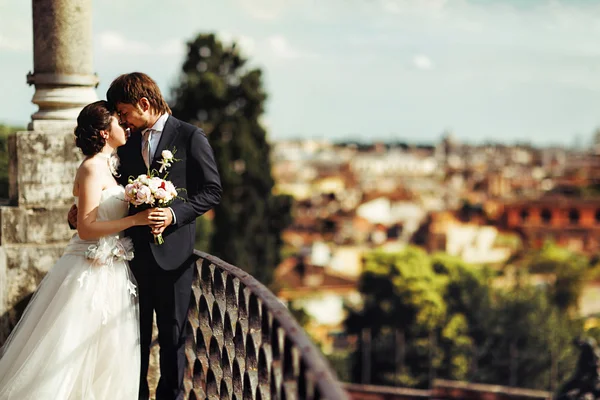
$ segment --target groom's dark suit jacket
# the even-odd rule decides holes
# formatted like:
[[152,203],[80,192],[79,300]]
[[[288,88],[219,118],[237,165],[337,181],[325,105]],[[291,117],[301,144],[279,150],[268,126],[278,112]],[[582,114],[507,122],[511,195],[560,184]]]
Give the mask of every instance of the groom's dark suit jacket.
[[[135,250],[150,249],[158,265],[165,270],[175,270],[192,254],[195,241],[195,222],[198,217],[219,204],[222,191],[220,179],[212,149],[204,132],[199,128],[169,116],[162,133],[150,167],[158,171],[160,167],[161,154],[162,150],[170,150],[179,161],[175,161],[167,170],[167,178],[179,189],[183,188],[187,190],[179,190],[179,194],[185,201],[177,199],[171,205],[177,220],[163,232],[164,244],[155,246],[153,237],[148,226],[137,226],[127,230],[126,234],[132,238]],[[136,133],[131,136],[126,144],[118,149],[120,160],[119,175],[119,183],[126,186],[129,177],[135,177],[148,172],[141,153],[141,134]],[[130,206],[130,215],[139,211],[135,207]],[[157,176],[165,177],[163,172]]]

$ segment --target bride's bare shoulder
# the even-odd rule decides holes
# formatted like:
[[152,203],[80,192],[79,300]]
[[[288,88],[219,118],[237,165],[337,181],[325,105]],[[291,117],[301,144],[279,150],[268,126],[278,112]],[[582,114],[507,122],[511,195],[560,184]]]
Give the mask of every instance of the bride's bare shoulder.
[[76,172],[76,181],[84,178],[95,173],[96,169],[96,164],[92,158],[85,158],[81,163],[78,168]]
[[99,168],[100,164],[95,158],[91,157],[83,160],[79,166],[76,172],[73,189],[73,195],[77,197],[79,194],[79,187],[84,179],[95,179],[100,176],[99,172]]
[[83,160],[77,170],[77,175],[83,175],[97,174],[101,172],[106,166],[106,160],[100,160],[95,157],[90,157]]

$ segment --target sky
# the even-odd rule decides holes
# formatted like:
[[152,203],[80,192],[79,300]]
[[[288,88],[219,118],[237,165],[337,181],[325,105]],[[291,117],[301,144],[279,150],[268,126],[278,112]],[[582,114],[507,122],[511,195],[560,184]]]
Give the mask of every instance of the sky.
[[[263,68],[269,100],[263,121],[272,140],[299,138],[342,140],[396,140],[421,143],[438,141],[445,132],[451,132],[461,141],[475,143],[487,141],[506,143],[524,141],[539,145],[589,145],[594,131],[600,127],[600,0],[324,0],[169,0],[92,0],[94,66],[100,80],[97,95],[103,99],[110,81],[123,72],[144,71],[155,79],[168,99],[178,80],[187,42],[200,33],[214,32],[225,42],[236,41],[253,66]],[[0,0],[0,122],[26,126],[37,107],[31,103],[34,90],[26,84],[26,74],[33,69],[31,1]]]

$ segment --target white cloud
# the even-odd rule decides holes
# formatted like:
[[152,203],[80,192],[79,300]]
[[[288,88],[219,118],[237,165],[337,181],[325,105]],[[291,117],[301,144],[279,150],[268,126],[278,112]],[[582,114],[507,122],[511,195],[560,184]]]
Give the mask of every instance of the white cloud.
[[424,13],[431,14],[435,14],[440,13],[444,9],[448,2],[448,0],[382,0],[381,4],[384,11],[389,13],[398,14],[420,14]]
[[172,39],[159,45],[157,49],[152,53],[155,54],[169,56],[182,56],[185,52],[186,46],[183,40],[176,39]]
[[413,60],[413,65],[417,68],[421,70],[430,70],[434,68],[434,65],[432,61],[428,56],[421,54],[414,56]]
[[317,55],[299,48],[291,43],[287,37],[281,34],[274,34],[263,38],[234,33],[226,30],[219,30],[218,35],[219,39],[225,44],[230,45],[233,41],[237,44],[243,55],[254,65],[261,65],[265,67],[272,67],[281,62],[302,59],[312,59],[317,58]]
[[254,56],[256,48],[256,43],[255,39],[249,36],[240,34],[235,34],[225,30],[221,30],[218,34],[219,39],[226,44],[231,44],[232,42],[236,42],[244,56],[249,57]]
[[267,21],[271,21],[279,19],[282,15],[288,2],[285,0],[239,0],[239,4],[246,13],[255,19]]
[[266,43],[270,52],[276,57],[282,59],[314,58],[316,55],[299,49],[289,43],[288,39],[284,36],[280,34],[270,36],[266,39]]
[[129,39],[116,32],[105,31],[99,34],[98,38],[101,50],[112,53],[132,55],[156,55],[175,56],[184,54],[185,45],[182,40],[174,39],[169,40],[162,43],[153,44]]
[[254,39],[250,37],[245,35],[240,35],[236,40],[242,51],[246,56],[250,56],[254,53],[256,45],[256,44]]
[[130,40],[115,32],[103,32],[99,34],[100,48],[105,51],[116,53],[138,54],[137,55],[152,53],[152,49],[150,45],[146,43]]
[[271,51],[279,57],[284,58],[296,58],[300,57],[300,53],[296,50],[291,47],[286,38],[282,35],[274,35],[267,38],[267,42]]
[[12,37],[10,38],[6,36],[0,35],[0,51],[3,50],[19,52],[31,51],[33,47],[33,43],[26,42],[23,40]]
[[31,2],[0,1],[0,51],[4,51],[18,53],[29,52],[33,51],[33,42],[32,38],[33,34],[31,11]]

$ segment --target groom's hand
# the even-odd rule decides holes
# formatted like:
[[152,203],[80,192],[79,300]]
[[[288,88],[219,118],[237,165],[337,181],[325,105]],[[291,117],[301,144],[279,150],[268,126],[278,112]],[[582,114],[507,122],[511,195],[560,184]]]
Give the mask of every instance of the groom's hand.
[[167,227],[173,223],[173,214],[169,208],[157,208],[151,213],[155,215],[160,215],[161,223],[156,224],[152,226],[152,233],[155,235],[162,234]]
[[68,213],[68,217],[67,217],[69,225],[72,229],[77,229],[77,206],[73,205],[70,209]]

